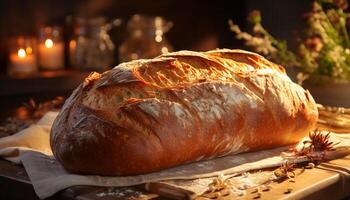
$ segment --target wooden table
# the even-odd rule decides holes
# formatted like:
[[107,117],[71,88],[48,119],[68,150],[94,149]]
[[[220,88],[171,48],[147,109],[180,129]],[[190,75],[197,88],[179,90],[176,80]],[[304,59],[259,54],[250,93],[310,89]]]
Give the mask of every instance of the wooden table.
[[[296,175],[295,182],[290,182],[288,179],[280,183],[275,183],[271,184],[271,191],[261,192],[261,196],[257,199],[318,199],[316,200],[342,199],[350,199],[350,156],[348,156],[343,158],[324,163],[312,169],[296,169]],[[35,193],[28,177],[23,167],[4,160],[0,160],[0,199],[38,199]],[[128,200],[135,199],[167,199],[157,195],[145,191],[142,186],[130,187],[131,190],[142,192],[142,198],[139,198],[116,195],[109,195],[103,196],[99,195],[111,189],[106,188],[89,186],[76,186],[64,190],[58,193],[49,199],[57,199],[68,200],[72,199],[81,200],[91,200],[95,199],[104,200],[119,200],[124,199]],[[245,194],[241,199],[256,199],[257,195],[254,191],[248,189]],[[232,199],[231,195],[223,198],[224,199]],[[287,194],[286,192],[289,187],[292,192]],[[197,199],[205,199],[200,197]]]

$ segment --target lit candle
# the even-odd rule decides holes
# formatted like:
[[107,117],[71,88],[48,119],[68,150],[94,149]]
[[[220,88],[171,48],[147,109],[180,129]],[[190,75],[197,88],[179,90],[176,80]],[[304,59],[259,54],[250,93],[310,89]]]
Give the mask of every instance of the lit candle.
[[51,39],[46,39],[44,42],[40,43],[38,48],[39,52],[39,63],[42,68],[47,69],[56,69],[63,68],[64,66],[64,43],[60,41],[59,42],[55,42]]
[[76,45],[76,40],[71,40],[69,43],[69,64],[74,67],[78,66],[77,65],[77,50],[76,52],[77,48],[76,50],[77,43]]
[[21,48],[15,53],[11,53],[10,56],[10,73],[13,74],[29,74],[33,73],[37,71],[36,59],[35,55],[31,54],[33,48],[27,47],[26,50],[22,48]]

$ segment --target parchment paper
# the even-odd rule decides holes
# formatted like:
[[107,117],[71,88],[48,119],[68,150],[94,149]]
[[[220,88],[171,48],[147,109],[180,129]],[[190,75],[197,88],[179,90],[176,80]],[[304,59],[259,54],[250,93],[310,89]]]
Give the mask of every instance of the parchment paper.
[[267,151],[261,151],[254,153],[250,153],[224,157],[207,161],[203,161],[177,167],[153,173],[143,175],[118,177],[86,176],[71,174],[64,170],[61,166],[52,156],[48,156],[39,152],[29,151],[21,155],[21,159],[37,194],[41,198],[46,198],[61,190],[70,186],[79,185],[112,186],[128,186],[163,180],[184,179],[191,179],[208,177],[221,175],[222,173],[229,174],[236,173],[253,169],[259,169],[269,167],[278,166],[283,162],[283,158],[279,157],[280,152],[287,148],[280,148]]

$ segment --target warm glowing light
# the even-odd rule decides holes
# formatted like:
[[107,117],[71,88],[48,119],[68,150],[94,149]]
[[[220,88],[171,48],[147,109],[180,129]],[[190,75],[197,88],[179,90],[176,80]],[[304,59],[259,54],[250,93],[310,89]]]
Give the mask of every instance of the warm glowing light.
[[53,46],[53,41],[50,39],[46,39],[45,42],[45,47],[48,48],[52,48]]
[[163,33],[163,31],[159,29],[157,30],[156,30],[155,34],[158,35],[162,35]]
[[162,36],[158,35],[155,37],[155,41],[157,42],[161,42],[162,40]]
[[70,48],[75,48],[76,46],[76,41],[75,40],[71,40],[69,43]]
[[26,49],[26,53],[29,54],[31,54],[33,50],[32,49],[31,47],[27,47]]
[[26,51],[23,49],[19,49],[17,55],[18,53],[18,57],[23,58],[26,56]]
[[167,47],[162,47],[161,50],[162,53],[165,54],[163,53],[168,53],[169,52]]
[[131,56],[132,61],[133,60],[138,59],[138,55],[136,53],[132,53]]

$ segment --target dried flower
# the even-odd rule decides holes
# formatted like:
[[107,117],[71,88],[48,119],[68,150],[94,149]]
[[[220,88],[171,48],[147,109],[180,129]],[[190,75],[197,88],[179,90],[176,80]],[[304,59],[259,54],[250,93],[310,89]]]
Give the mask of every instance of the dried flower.
[[254,10],[250,12],[248,16],[248,21],[253,24],[256,24],[261,23],[261,12],[258,10]]
[[[245,45],[251,48],[255,51],[263,55],[267,55],[276,61],[281,64],[285,64],[287,66],[294,66],[299,65],[296,59],[296,56],[292,52],[288,50],[286,42],[275,39],[274,37],[267,32],[258,20],[254,21],[256,22],[253,27],[253,33],[251,34],[241,31],[238,25],[234,24],[232,20],[229,21],[230,30],[236,34],[237,39],[245,41]],[[252,14],[254,16],[258,14]]]
[[308,48],[312,51],[316,51],[317,52],[321,51],[321,50],[323,46],[323,44],[320,38],[318,37],[314,37],[306,39],[305,43]]
[[[342,82],[346,81],[350,81],[350,41],[348,33],[347,24],[350,24],[350,14],[345,11],[348,7],[348,0],[314,0],[312,6],[311,11],[305,14],[307,28],[298,42],[299,49],[297,53],[288,50],[286,41],[276,39],[265,29],[261,23],[262,19],[260,11],[254,10],[248,15],[248,20],[253,26],[252,33],[243,32],[231,21],[230,26],[231,30],[236,34],[236,38],[245,41],[245,45],[251,48],[255,51],[269,57],[272,60],[282,65],[302,68],[303,78],[309,78],[315,82],[330,81]],[[322,5],[327,4],[327,6]]]

